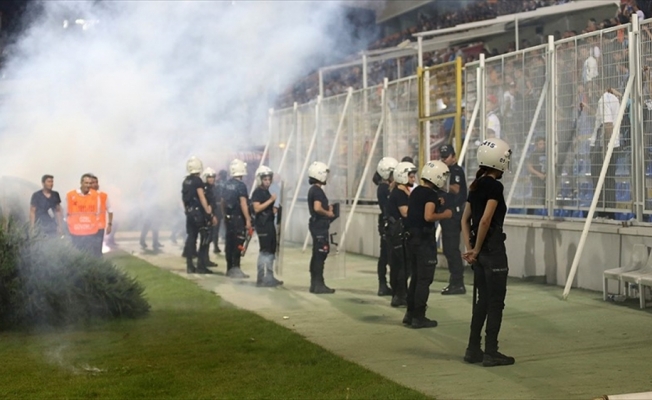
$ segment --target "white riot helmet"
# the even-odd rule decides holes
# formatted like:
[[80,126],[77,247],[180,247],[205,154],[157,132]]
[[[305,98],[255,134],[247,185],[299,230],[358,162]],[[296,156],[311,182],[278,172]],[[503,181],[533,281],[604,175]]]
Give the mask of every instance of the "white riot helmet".
[[255,173],[255,180],[256,186],[261,186],[262,184],[262,180],[263,178],[268,176],[273,179],[273,174],[274,176],[272,169],[268,167],[263,165],[258,168]]
[[209,167],[208,167],[206,168],[205,168],[202,174],[202,176],[205,182],[209,177],[216,177],[216,171],[213,169]]
[[187,162],[186,165],[186,169],[189,174],[196,174],[201,173],[203,169],[203,165],[201,160],[196,157],[192,156]]
[[407,162],[399,162],[393,172],[394,180],[397,184],[401,184],[405,185],[409,183],[409,175],[412,173],[416,173],[417,167],[413,163]]
[[309,167],[308,172],[309,178],[312,178],[325,185],[330,171],[328,166],[325,163],[316,161]]
[[492,168],[502,172],[509,171],[512,151],[509,145],[503,140],[496,138],[484,140],[478,149],[477,156],[478,165],[481,166]]
[[241,160],[238,159],[234,159],[230,164],[230,173],[231,177],[241,177],[245,176],[247,172],[246,170],[247,164]]
[[447,165],[441,161],[437,160],[431,160],[424,165],[421,172],[421,178],[432,183],[438,188],[447,192],[448,192],[449,180],[450,173],[449,169]]
[[383,180],[389,179],[392,173],[397,166],[398,162],[395,158],[389,157],[383,157],[379,162],[377,166],[377,172]]

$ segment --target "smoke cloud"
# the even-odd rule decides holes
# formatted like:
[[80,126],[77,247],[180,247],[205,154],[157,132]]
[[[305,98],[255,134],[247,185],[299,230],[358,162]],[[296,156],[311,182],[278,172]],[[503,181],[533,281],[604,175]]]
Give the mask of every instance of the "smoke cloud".
[[342,32],[347,30],[342,4],[332,1],[251,1],[137,1],[111,2],[42,2],[34,19],[10,48],[0,94],[0,174],[21,177],[38,183],[41,174],[55,174],[55,189],[63,193],[76,188],[83,173],[92,172],[99,176],[101,186],[113,199],[113,206],[124,210],[135,203],[144,179],[158,182],[163,201],[177,205],[187,157],[197,155],[208,166],[218,169],[227,164],[229,155],[248,144],[265,145],[267,112],[275,95],[317,65],[356,50],[356,44],[342,42]]

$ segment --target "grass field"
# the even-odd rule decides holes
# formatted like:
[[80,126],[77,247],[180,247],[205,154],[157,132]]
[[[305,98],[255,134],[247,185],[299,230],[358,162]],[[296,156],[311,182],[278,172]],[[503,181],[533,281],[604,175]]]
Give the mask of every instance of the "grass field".
[[0,398],[158,398],[206,398],[355,399],[390,398],[413,399],[428,398],[423,394],[401,386],[355,364],[344,360],[305,340],[297,334],[253,314],[233,307],[189,281],[123,253],[115,253],[110,256],[113,262],[139,280],[146,288],[146,295],[152,307],[152,313],[144,319],[103,322],[87,327],[77,327],[66,330],[48,330],[37,332],[5,332],[0,335],[2,346],[0,350]]

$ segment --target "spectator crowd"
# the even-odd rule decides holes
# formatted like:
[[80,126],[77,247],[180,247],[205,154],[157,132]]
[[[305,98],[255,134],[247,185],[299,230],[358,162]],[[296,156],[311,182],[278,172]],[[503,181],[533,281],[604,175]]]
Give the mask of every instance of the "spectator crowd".
[[[436,9],[429,15],[420,12],[415,20],[415,25],[407,29],[376,40],[369,46],[368,50],[376,50],[394,47],[406,42],[415,40],[414,33],[448,28],[467,23],[492,19],[499,16],[530,11],[545,7],[566,4],[569,0],[481,0],[472,3],[463,8],[451,9]],[[370,62],[367,67],[367,85],[371,86],[379,84],[387,77],[390,81],[403,77],[414,75],[417,65],[417,59],[415,55],[376,62]],[[359,90],[363,87],[362,64],[323,72],[324,97],[344,93],[349,86]],[[459,56],[466,62],[477,60],[482,52],[488,57],[499,55],[499,49],[485,49],[483,43],[479,42],[431,52],[424,53],[425,66],[436,65],[454,60]],[[313,100],[319,93],[319,74],[314,72],[294,84],[278,97],[275,106],[279,108],[290,107],[294,101],[300,104]],[[633,13],[638,14],[640,20],[645,19],[645,11],[641,10],[635,0],[623,0],[620,9],[614,17],[603,21],[589,20],[587,26],[581,33],[586,33],[610,27],[628,23]],[[520,49],[544,43],[547,39],[542,31],[533,43],[525,39],[518,44]],[[570,30],[562,33],[558,31],[554,32],[555,40],[575,36],[581,32]],[[505,49],[506,54],[516,50],[516,43],[510,42]],[[359,59],[359,55],[352,55],[345,62]]]

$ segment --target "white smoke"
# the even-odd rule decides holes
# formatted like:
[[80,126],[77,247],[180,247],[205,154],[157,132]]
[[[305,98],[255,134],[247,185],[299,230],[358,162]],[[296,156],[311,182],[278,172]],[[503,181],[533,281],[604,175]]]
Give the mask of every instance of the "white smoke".
[[44,173],[55,175],[55,189],[63,193],[76,188],[83,173],[92,172],[100,177],[100,184],[114,199],[114,206],[134,204],[144,178],[156,181],[165,193],[166,201],[177,204],[187,156],[196,155],[208,166],[218,169],[227,164],[229,155],[245,145],[265,145],[267,109],[274,95],[305,74],[327,55],[351,51],[333,40],[333,34],[342,29],[343,9],[337,1],[251,1],[138,1],[94,2],[44,1],[39,16],[9,50],[9,57],[0,86],[0,175],[16,176],[37,182]]

